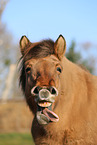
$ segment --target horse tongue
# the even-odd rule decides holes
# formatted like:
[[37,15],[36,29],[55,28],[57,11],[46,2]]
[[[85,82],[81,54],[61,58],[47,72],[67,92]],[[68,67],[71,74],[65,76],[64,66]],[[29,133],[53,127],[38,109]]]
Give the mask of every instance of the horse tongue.
[[58,122],[59,121],[59,117],[52,111],[47,108],[46,107],[43,111],[43,113],[46,117],[50,119],[50,121],[54,122]]

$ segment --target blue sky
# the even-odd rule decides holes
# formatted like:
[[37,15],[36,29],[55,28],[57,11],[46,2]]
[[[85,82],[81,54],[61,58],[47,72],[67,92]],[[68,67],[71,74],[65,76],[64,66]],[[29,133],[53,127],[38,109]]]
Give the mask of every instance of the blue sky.
[[67,42],[67,46],[69,45],[72,39],[73,39],[78,43],[86,42],[89,41],[93,43],[97,44],[97,0],[47,0],[18,0],[10,0],[6,7],[6,8],[3,15],[2,21],[7,24],[7,26],[8,30],[12,32],[15,41],[19,41],[20,37],[23,35],[27,35],[29,39],[33,42],[38,41],[45,38],[50,38],[54,40],[56,40],[60,33],[61,34],[65,37],[65,38]]

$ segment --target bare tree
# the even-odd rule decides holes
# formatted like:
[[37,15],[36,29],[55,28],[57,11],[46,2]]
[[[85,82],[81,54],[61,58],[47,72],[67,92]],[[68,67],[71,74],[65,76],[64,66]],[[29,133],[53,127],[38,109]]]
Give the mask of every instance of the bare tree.
[[[5,9],[6,5],[7,4],[9,0],[0,0],[0,97],[3,96],[6,98],[6,96],[8,96],[9,91],[10,93],[11,91],[9,90],[12,90],[12,87],[9,88],[11,89],[8,89],[9,85],[8,85],[11,80],[12,80],[12,85],[14,82],[14,77],[11,76],[14,76],[15,71],[10,71],[14,69],[9,69],[13,67],[10,66],[15,66],[10,64],[15,64],[17,59],[17,45],[13,43],[13,37],[11,33],[7,30],[6,26],[2,21],[2,15]],[[8,73],[10,77],[9,78],[8,77]],[[8,79],[10,78],[12,79],[10,80]],[[8,92],[7,94],[6,92],[7,92]]]
[[11,63],[15,63],[16,59],[16,53],[17,55],[16,51],[17,51],[15,44],[13,44],[13,38],[10,32],[6,29],[6,25],[2,22],[2,15],[5,9],[6,5],[7,4],[9,0],[0,0],[0,61],[2,64],[9,65]]
[[1,20],[2,14],[5,8],[5,7],[9,0],[0,0],[0,22]]

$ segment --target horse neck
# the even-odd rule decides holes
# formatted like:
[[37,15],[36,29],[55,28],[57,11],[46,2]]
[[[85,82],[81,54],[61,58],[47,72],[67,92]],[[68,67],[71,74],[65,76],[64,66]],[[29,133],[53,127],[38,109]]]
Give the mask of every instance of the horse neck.
[[[74,64],[65,58],[64,57],[62,61],[63,71],[60,78],[61,80],[61,82],[59,94],[59,99],[58,106],[57,106],[55,111],[59,116],[59,118],[63,118],[64,123],[64,127],[62,125],[62,128],[70,126],[71,124],[69,123],[73,122],[74,118],[80,115],[79,112],[81,113],[81,117],[86,119],[86,115],[88,107],[86,106],[90,106],[90,103],[94,102],[94,99],[97,100],[97,78],[78,66]],[[58,122],[60,123],[60,127],[61,129],[62,122]],[[78,121],[77,119],[76,121]]]
[[[77,65],[68,60],[65,56],[62,61],[63,68],[63,72],[61,77],[61,80],[64,80],[62,81],[61,82],[61,85],[63,89],[71,89],[69,90],[74,91],[74,89],[80,88],[84,85],[85,87],[86,83],[86,80],[92,75],[88,73],[89,72],[83,69]],[[63,84],[65,85],[62,85]]]
[[[63,68],[63,72],[61,76],[61,87],[60,92],[61,96],[60,94],[61,102],[60,100],[61,104],[63,101],[63,106],[72,106],[72,105],[75,101],[76,98],[79,102],[80,104],[83,100],[83,96],[84,97],[84,101],[87,101],[87,80],[90,76],[91,78],[91,75],[83,69],[78,66],[75,64],[71,62],[64,57],[62,61]],[[64,102],[66,102],[66,105],[64,105]]]

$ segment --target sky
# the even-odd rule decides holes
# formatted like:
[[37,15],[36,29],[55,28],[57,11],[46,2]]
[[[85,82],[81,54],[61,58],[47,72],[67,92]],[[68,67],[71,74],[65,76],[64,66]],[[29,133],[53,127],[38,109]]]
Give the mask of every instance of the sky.
[[70,45],[71,40],[75,40],[77,43],[90,42],[94,44],[97,44],[97,0],[10,0],[6,7],[6,8],[3,14],[2,21],[6,24],[7,28],[10,32],[12,32],[14,39],[14,41],[18,42],[22,35],[26,35],[32,42],[39,41],[46,38],[50,38],[54,40],[55,41],[61,33],[65,37],[67,44],[67,46]]

